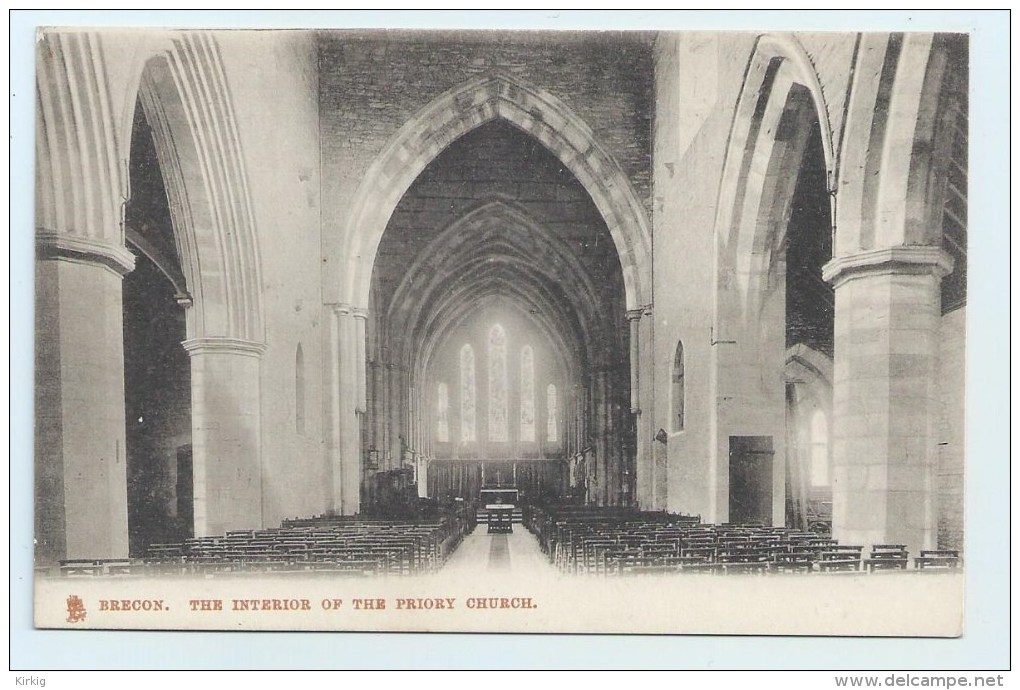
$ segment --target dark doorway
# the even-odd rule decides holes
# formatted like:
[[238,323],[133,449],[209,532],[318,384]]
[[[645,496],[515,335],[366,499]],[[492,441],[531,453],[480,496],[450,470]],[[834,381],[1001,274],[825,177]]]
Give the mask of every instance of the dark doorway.
[[729,523],[758,523],[766,525],[772,525],[773,481],[773,440],[771,436],[729,436]]
[[194,494],[193,485],[193,455],[192,446],[188,444],[177,449],[177,466],[176,487],[177,509],[177,521],[178,533],[189,537],[193,535],[194,511],[193,498]]
[[124,364],[129,555],[143,556],[151,543],[178,542],[193,535],[193,483],[191,453],[191,373],[189,356],[180,343],[187,337],[185,306],[187,296],[169,208],[169,202],[150,127],[139,105],[135,113],[130,166],[131,198],[125,209],[125,234],[128,247],[135,256],[135,268],[123,279]]

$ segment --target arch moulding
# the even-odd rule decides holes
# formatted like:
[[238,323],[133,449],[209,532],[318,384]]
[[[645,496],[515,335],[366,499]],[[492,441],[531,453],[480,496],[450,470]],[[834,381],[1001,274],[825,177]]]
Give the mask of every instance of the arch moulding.
[[468,82],[441,95],[404,124],[370,166],[356,192],[344,230],[347,269],[341,279],[342,294],[353,304],[368,305],[372,269],[377,248],[395,207],[415,179],[434,158],[458,138],[486,123],[501,118],[537,139],[557,157],[585,187],[605,221],[616,246],[622,268],[628,308],[637,308],[651,302],[651,233],[646,213],[621,167],[596,140],[591,128],[554,95],[505,75],[493,74]]
[[[807,136],[798,139],[781,134],[789,102],[799,98],[817,117],[827,175],[827,187],[832,188],[837,163],[828,111],[818,76],[808,55],[795,36],[782,34],[765,34],[758,37],[748,62],[741,91],[735,106],[716,209],[717,278],[722,286],[730,281],[725,277],[732,273],[742,296],[740,303],[750,311],[756,303],[752,294],[768,269],[769,252],[773,247],[793,192],[793,184],[782,175],[787,165],[798,165]],[[834,217],[834,197],[830,201],[830,217]]]
[[154,36],[151,43],[136,55],[137,91],[131,95],[139,100],[152,131],[157,157],[165,181],[178,254],[193,305],[188,311],[188,335],[190,339],[214,338],[253,343],[257,347],[265,340],[261,284],[261,262],[255,216],[229,88],[218,47],[213,36],[200,33],[176,32]]

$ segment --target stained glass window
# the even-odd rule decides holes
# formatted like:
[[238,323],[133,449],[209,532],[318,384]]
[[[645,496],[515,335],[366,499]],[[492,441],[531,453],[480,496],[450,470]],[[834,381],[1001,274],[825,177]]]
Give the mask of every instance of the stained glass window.
[[489,336],[488,378],[489,384],[489,423],[488,436],[490,441],[503,442],[508,440],[507,366],[507,358],[506,335],[501,325],[497,324],[490,329]]
[[534,362],[533,351],[530,346],[524,346],[521,351],[520,386],[520,410],[521,414],[520,441],[525,442],[532,442],[536,441],[535,418],[534,382]]
[[448,389],[446,383],[439,383],[437,394],[437,440],[444,443],[449,441],[448,406]]
[[558,442],[558,410],[557,389],[554,384],[547,385],[547,440],[553,443]]
[[461,417],[460,422],[462,442],[472,442],[476,440],[475,419],[476,402],[475,393],[476,389],[475,382],[475,361],[473,349],[470,344],[465,344],[461,349],[460,357],[461,371]]

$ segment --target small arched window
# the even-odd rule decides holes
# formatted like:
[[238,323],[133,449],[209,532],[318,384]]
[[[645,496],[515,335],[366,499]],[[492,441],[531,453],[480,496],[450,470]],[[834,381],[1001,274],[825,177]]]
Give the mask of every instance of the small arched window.
[[674,361],[672,380],[672,407],[673,431],[682,431],[685,427],[685,373],[684,350],[682,341],[678,341]]
[[448,413],[449,401],[447,383],[439,383],[437,393],[437,438],[438,442],[445,443],[449,441],[449,432]]
[[822,410],[816,410],[811,417],[810,431],[811,447],[811,485],[818,487],[830,485],[829,472],[829,438],[827,418]]
[[475,420],[476,401],[475,394],[476,390],[475,383],[475,361],[473,349],[470,344],[465,344],[461,349],[460,355],[461,375],[461,406],[460,425],[462,442],[472,442],[476,440]]
[[520,424],[520,441],[525,442],[535,442],[536,438],[535,419],[534,363],[533,349],[527,345],[522,348],[521,355],[520,383],[521,388],[520,411],[521,415]]
[[558,408],[557,389],[554,384],[547,385],[547,442],[554,443],[558,442]]
[[299,343],[296,350],[295,361],[295,425],[296,433],[301,434],[305,434],[305,365],[302,345]]

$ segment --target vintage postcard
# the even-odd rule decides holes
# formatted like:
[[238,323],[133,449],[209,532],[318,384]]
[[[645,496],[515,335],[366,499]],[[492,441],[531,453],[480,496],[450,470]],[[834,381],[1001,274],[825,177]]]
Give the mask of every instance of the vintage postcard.
[[588,31],[90,29],[42,27],[36,41],[34,621],[38,628],[839,635],[954,637],[963,632],[965,416],[970,37],[967,33]]

